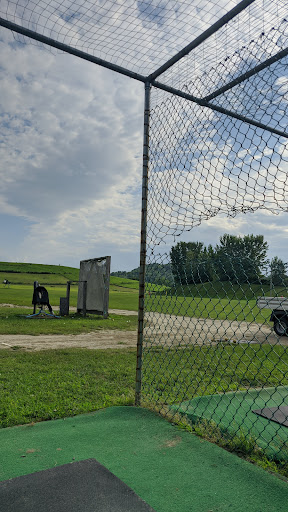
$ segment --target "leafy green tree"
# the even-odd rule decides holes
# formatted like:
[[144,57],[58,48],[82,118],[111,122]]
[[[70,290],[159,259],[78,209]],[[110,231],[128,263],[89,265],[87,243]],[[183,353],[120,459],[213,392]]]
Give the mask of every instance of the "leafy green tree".
[[211,254],[213,250],[211,246],[207,249],[202,242],[180,242],[171,248],[170,255],[171,263],[171,267],[175,282],[183,285],[186,284],[195,284],[209,281],[212,279]]
[[220,237],[220,243],[215,247],[214,256],[215,265],[217,269],[218,277],[220,281],[229,281],[235,283],[257,283],[261,278],[261,276],[267,262],[267,256],[268,244],[264,240],[263,235],[245,235],[244,237],[225,234]]
[[288,264],[288,263],[284,263],[281,259],[276,256],[270,261],[270,281],[271,285],[276,286],[284,286],[287,284],[288,278],[287,273],[286,275]]

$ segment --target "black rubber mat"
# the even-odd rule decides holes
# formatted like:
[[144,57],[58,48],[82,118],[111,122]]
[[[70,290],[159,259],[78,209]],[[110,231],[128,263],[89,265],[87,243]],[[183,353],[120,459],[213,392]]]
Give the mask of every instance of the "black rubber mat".
[[257,410],[251,411],[254,413],[285,426],[288,427],[288,406],[282,406],[278,407],[269,407]]
[[156,512],[138,496],[124,483],[94,459],[89,459],[83,461],[72,463],[5,481],[0,483],[0,509],[4,512],[106,512]]

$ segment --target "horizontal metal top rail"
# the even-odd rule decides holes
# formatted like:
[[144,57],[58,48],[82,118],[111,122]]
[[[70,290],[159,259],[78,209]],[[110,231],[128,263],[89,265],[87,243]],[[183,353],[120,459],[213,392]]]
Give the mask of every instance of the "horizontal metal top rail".
[[206,107],[210,109],[234,118],[246,123],[270,132],[276,135],[288,138],[288,132],[271,127],[256,120],[247,117],[227,109],[223,107],[218,106],[208,102],[203,99],[197,97],[161,83],[157,81],[153,81],[152,84],[154,86],[165,91],[193,102],[201,106]]
[[0,26],[2,26],[13,31],[48,45],[66,53],[68,53],[106,68],[142,82],[146,82],[147,78],[144,76],[112,63],[109,62],[72,47],[48,37],[14,23],[4,19],[5,18],[0,17]]
[[204,101],[209,101],[215,98],[234,87],[234,86],[238,85],[271,65],[275,63],[283,58],[288,55],[288,48],[285,48],[273,56],[256,66],[252,69],[242,74],[238,77],[232,81],[220,88],[204,98],[203,97]]
[[[163,66],[149,76],[145,76],[99,58],[43,35],[4,19],[0,17],[0,25],[6,28],[65,52],[121,74],[142,82],[143,83],[149,83],[155,87],[193,102],[199,105],[213,110],[257,127],[283,137],[288,138],[288,132],[267,126],[260,122],[219,106],[210,103],[209,100],[215,98],[225,91],[273,63],[287,54],[288,50],[284,50],[272,57],[249,72],[244,74],[217,91],[203,99],[184,92],[178,89],[169,86],[157,81],[153,77],[158,76],[160,69],[162,74],[164,70]],[[201,41],[199,43],[199,37],[183,50],[186,54],[192,50],[195,46],[206,39],[222,26],[229,20],[256,0],[244,0],[200,36]],[[171,58],[165,65],[167,70],[174,63],[181,58],[180,53],[173,57],[174,61]]]
[[258,297],[257,302],[257,307],[260,309],[284,310],[288,311],[288,299],[284,297]]
[[243,0],[227,13],[219,20],[184,48],[165,63],[149,76],[149,82],[155,79],[162,74],[194,49],[202,43],[221,28],[229,21],[231,20],[256,0]]

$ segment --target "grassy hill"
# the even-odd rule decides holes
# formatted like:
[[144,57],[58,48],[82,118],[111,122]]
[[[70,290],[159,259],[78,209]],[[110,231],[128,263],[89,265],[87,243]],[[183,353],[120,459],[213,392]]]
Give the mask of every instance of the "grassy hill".
[[[71,267],[58,265],[50,265],[30,263],[22,263],[0,262],[0,282],[6,279],[13,284],[22,284],[33,285],[34,281],[38,281],[42,285],[65,285],[69,279],[69,281],[79,281],[79,269]],[[110,285],[112,289],[116,287],[122,289],[129,288],[129,290],[138,290],[139,285],[138,281],[120,277],[110,276]]]
[[[262,295],[270,295],[271,293],[268,286],[246,285],[237,286],[227,282],[213,282],[174,288],[170,288],[159,284],[147,283],[146,306],[146,311],[157,311],[162,313],[201,318],[215,318],[242,321],[257,321],[261,323],[266,322],[271,312],[267,309],[264,313],[256,307],[256,297]],[[14,304],[20,306],[31,305],[34,280],[47,287],[51,304],[58,306],[60,297],[65,297],[67,280],[78,280],[79,270],[71,267],[22,263],[15,264],[0,262],[0,275],[2,280],[7,279],[12,283],[10,287],[0,285],[0,302],[3,306],[3,316],[7,315],[4,304]],[[138,311],[138,281],[111,275],[109,297],[109,309]],[[77,306],[78,284],[71,285],[70,306]],[[286,295],[286,290],[273,289],[273,294]]]
[[[49,293],[50,303],[54,305],[59,305],[59,297],[65,297],[67,281],[78,281],[79,277],[79,269],[71,267],[56,265],[48,265],[29,263],[20,263],[0,262],[0,304],[31,305],[34,280],[46,287]],[[109,308],[116,309],[137,310],[138,306],[138,291],[139,285],[138,281],[124,278],[111,276],[110,280],[109,303]],[[70,296],[70,305],[75,307],[77,303],[78,283],[71,285]],[[5,278],[12,284],[8,288],[2,284]]]
[[282,286],[273,287],[273,291],[268,284],[252,284],[244,283],[240,285],[228,282],[213,281],[206,283],[173,287],[170,290],[171,295],[174,295],[188,297],[202,297],[222,299],[249,300],[259,296],[287,296],[287,288]]
[[79,280],[79,269],[58,265],[49,265],[29,263],[0,262],[0,279],[2,280],[7,279],[13,283],[18,284],[32,284],[36,280],[40,282],[44,285],[47,284],[63,284],[67,282],[67,280]]
[[[22,263],[0,262],[0,283],[6,279],[13,284],[18,285],[33,285],[34,281],[38,281],[43,286],[48,285],[52,286],[61,285],[66,285],[67,281],[79,281],[79,269],[58,265],[49,265],[29,263]],[[139,284],[138,280],[111,274],[110,279],[110,291],[116,291],[123,292],[128,291],[138,294]],[[148,282],[147,287],[153,289],[154,293],[158,291],[160,292],[167,288],[164,286],[155,284],[151,285]]]
[[[275,287],[271,292],[269,285],[265,285],[247,284],[237,285],[227,282],[214,281],[196,285],[176,286],[167,287],[159,284],[147,283],[147,290],[151,289],[155,293],[166,293],[167,290],[170,295],[189,297],[203,297],[223,299],[229,298],[239,300],[248,299],[252,299],[258,296],[266,295],[287,296],[287,289],[282,287]],[[29,263],[22,263],[0,262],[0,283],[7,279],[13,284],[18,285],[29,285],[33,286],[34,281],[38,281],[42,285],[54,286],[58,285],[62,286],[66,286],[67,281],[78,281],[79,277],[79,269],[71,267],[58,265],[49,265]],[[138,293],[139,282],[136,279],[136,274],[124,273],[116,272],[111,274],[110,279],[110,291],[121,292],[129,292]],[[161,272],[163,269],[159,266],[154,268],[154,278],[156,275],[156,282],[161,280]],[[152,276],[152,269],[150,269],[150,279]]]

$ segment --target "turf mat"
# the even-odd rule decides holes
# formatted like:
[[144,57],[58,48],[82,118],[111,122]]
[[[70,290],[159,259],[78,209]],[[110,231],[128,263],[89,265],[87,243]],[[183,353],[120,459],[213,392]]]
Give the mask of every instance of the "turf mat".
[[239,427],[243,433],[254,437],[260,447],[265,451],[268,456],[273,457],[286,461],[288,460],[288,444],[287,427],[283,424],[271,421],[272,418],[263,417],[255,414],[255,410],[259,410],[265,408],[278,408],[288,401],[288,386],[280,386],[278,387],[273,387],[232,392],[227,392],[222,394],[208,395],[195,398],[172,406],[171,409],[187,416],[192,423],[196,423],[204,419],[212,421],[222,430],[232,433],[239,431]]
[[288,483],[204,440],[171,424],[156,414],[146,409],[131,407],[113,407],[88,414],[69,418],[10,428],[0,430],[1,459],[0,464],[0,479],[5,480],[77,461],[94,458],[120,479],[157,512],[242,512],[247,509],[251,512],[287,512],[288,492]]
[[269,407],[256,410],[253,410],[253,413],[257,414],[264,417],[265,418],[285,426],[288,427],[288,406],[281,406],[279,407]]
[[0,482],[0,501],[2,509],[6,512],[90,512],[155,512],[126,485],[103,466],[93,459],[71,463],[35,473]]

